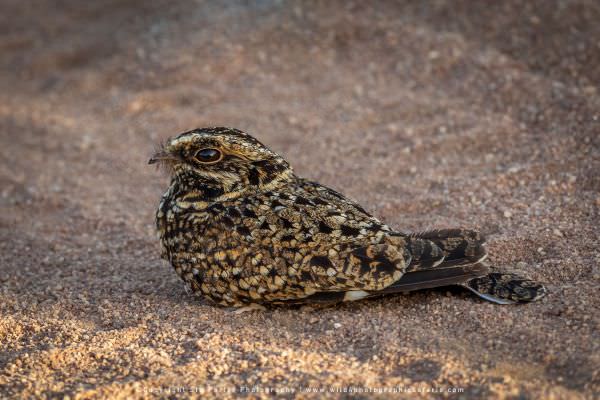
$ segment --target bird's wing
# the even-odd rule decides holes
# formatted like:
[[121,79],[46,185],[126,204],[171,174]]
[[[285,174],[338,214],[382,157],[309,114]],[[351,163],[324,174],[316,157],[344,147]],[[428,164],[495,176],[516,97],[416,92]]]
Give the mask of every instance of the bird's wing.
[[365,245],[361,243],[348,243],[341,246],[332,246],[324,245],[298,266],[304,274],[303,284],[316,292],[329,291],[338,291],[359,290],[368,292],[381,290],[399,280],[404,272],[408,261],[402,243],[384,240],[384,243]]
[[312,227],[312,256],[302,261],[301,268],[310,274],[310,279],[305,280],[306,284],[310,285],[319,291],[351,290],[375,291],[380,290],[398,280],[403,274],[410,259],[406,246],[406,238],[390,230],[387,226],[364,210],[359,204],[332,189],[317,183],[300,179],[294,203],[298,203],[298,196],[303,207],[298,210],[300,215],[305,215],[304,223]]
[[254,196],[249,196],[242,201],[225,202],[211,206],[205,212],[212,214],[201,224],[193,224],[198,227],[197,234],[203,247],[197,250],[206,255],[206,275],[202,278],[216,284],[224,280],[229,288],[234,287],[251,297],[268,301],[305,297],[320,291],[379,290],[397,281],[405,270],[406,264],[405,238],[392,232],[379,221],[342,196],[324,187],[311,187],[309,191],[299,186]]

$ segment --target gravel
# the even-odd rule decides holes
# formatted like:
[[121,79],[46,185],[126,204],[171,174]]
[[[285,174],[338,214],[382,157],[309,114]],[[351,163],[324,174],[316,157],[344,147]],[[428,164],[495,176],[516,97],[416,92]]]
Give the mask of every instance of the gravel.
[[[305,392],[310,388],[324,389],[330,397],[346,398],[348,387],[363,391],[358,397],[403,387],[400,398],[594,398],[600,384],[599,314],[600,102],[600,4],[591,1],[475,2],[466,1],[406,2],[227,2],[123,1],[36,3],[7,0],[0,7],[0,249],[0,397],[26,398],[233,397],[238,395],[319,398],[324,394]],[[354,198],[390,225],[406,231],[459,226],[480,229],[488,235],[492,264],[546,282],[550,293],[539,303],[511,307],[488,304],[458,289],[434,290],[361,302],[325,309],[287,308],[237,315],[188,295],[172,269],[161,261],[152,217],[168,178],[145,164],[158,140],[188,129],[215,125],[233,126],[248,131],[288,159],[298,174],[323,182]]]

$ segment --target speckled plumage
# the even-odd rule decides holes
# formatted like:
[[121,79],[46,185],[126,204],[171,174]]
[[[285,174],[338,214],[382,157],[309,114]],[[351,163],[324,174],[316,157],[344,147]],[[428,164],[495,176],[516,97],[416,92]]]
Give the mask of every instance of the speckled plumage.
[[[482,263],[486,256],[483,239],[477,232],[459,229],[407,234],[393,230],[365,211],[361,206],[329,188],[296,176],[287,162],[249,135],[231,128],[203,128],[183,133],[168,141],[149,162],[160,162],[172,175],[170,187],[162,197],[156,217],[163,255],[191,289],[222,305],[240,307],[252,304],[285,303],[331,303],[356,300],[371,296],[450,284],[461,284],[494,302],[500,292],[481,280],[489,271]],[[513,288],[498,302],[536,299],[545,293],[542,285],[532,283],[518,296]]]

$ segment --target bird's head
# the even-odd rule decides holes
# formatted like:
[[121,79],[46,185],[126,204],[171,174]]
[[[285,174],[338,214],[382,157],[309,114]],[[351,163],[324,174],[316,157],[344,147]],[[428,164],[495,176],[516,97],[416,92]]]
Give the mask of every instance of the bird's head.
[[158,163],[169,171],[173,180],[185,191],[197,192],[205,200],[220,198],[232,198],[250,191],[267,190],[276,185],[292,178],[293,174],[290,166],[283,158],[266,147],[253,137],[237,129],[219,127],[197,129],[182,133],[166,141],[150,159],[149,164]]

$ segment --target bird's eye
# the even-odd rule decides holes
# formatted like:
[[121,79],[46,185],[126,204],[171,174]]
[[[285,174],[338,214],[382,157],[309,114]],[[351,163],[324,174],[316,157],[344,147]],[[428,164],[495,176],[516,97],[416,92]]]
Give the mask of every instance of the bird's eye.
[[223,156],[220,150],[212,148],[206,148],[198,151],[194,156],[197,161],[201,163],[213,163],[217,162],[221,160]]

